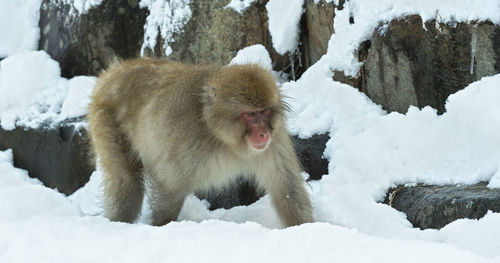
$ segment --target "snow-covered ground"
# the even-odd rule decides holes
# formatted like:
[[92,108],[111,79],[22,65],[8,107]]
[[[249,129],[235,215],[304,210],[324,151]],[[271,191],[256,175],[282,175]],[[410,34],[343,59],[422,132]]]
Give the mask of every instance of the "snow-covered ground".
[[[440,230],[421,230],[413,228],[403,213],[380,203],[389,187],[398,184],[426,183],[433,184],[470,184],[485,180],[492,189],[500,186],[500,74],[485,78],[450,96],[447,101],[445,114],[438,116],[432,108],[410,108],[407,114],[387,113],[354,88],[332,80],[333,69],[342,70],[355,75],[360,62],[351,54],[362,40],[367,39],[378,23],[403,14],[417,13],[426,18],[434,17],[437,11],[444,21],[489,20],[500,24],[500,5],[498,1],[437,1],[383,0],[374,5],[372,0],[351,0],[343,10],[335,14],[335,33],[330,40],[328,53],[297,80],[283,83],[281,87],[295,113],[289,116],[289,130],[303,138],[319,133],[330,132],[331,136],[324,154],[330,160],[328,173],[322,180],[307,184],[313,203],[316,223],[282,229],[268,196],[249,206],[209,211],[207,202],[190,195],[186,201],[177,222],[160,227],[149,226],[149,210],[146,206],[138,223],[132,224],[111,222],[102,217],[101,172],[96,171],[87,185],[69,197],[43,186],[38,180],[29,178],[27,172],[13,167],[12,150],[0,151],[0,262],[192,262],[196,261],[215,262],[282,262],[500,262],[500,214],[491,212],[479,220],[462,219],[451,223]],[[52,124],[67,118],[85,115],[88,98],[96,78],[81,76],[69,80],[60,77],[59,65],[43,51],[35,51],[37,15],[33,8],[40,4],[39,0],[22,1],[0,0],[0,26],[9,28],[0,38],[0,56],[9,56],[0,62],[0,123],[5,130],[19,125],[33,127]],[[258,63],[270,69],[270,56],[262,45],[241,49],[231,63]],[[178,11],[187,14],[185,1],[173,1],[168,4],[160,0],[142,0],[141,5],[151,8],[157,6],[156,26],[184,20],[174,15],[161,22],[162,12],[178,3]],[[241,12],[251,1],[233,1],[227,6]],[[294,39],[290,33],[276,45],[295,47]],[[84,7],[100,1],[74,1]],[[7,24],[19,17],[31,22]],[[355,24],[348,24],[349,16],[355,17]],[[270,1],[278,6],[285,1]]]

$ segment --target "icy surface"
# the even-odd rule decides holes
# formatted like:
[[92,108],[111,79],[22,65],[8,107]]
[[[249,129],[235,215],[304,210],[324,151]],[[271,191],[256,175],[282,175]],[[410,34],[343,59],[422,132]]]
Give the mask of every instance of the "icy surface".
[[95,82],[95,77],[76,77],[70,80],[61,77],[59,64],[53,60],[43,51],[32,51],[20,53],[9,57],[0,62],[0,124],[3,129],[10,130],[18,126],[36,128],[43,125],[51,125],[67,118],[86,115],[90,92]]
[[0,58],[5,57],[25,51],[31,51],[37,49],[40,32],[38,25],[39,17],[39,10],[42,0],[25,0],[21,1],[9,0],[0,0]]
[[267,3],[266,8],[268,13],[269,23],[268,28],[272,38],[273,46],[278,53],[283,55],[288,52],[294,52],[298,46],[298,40],[300,31],[299,24],[301,16],[304,11],[303,6],[303,0],[271,0]]
[[149,9],[150,13],[146,20],[146,23],[144,27],[144,42],[141,49],[141,55],[143,55],[146,48],[154,49],[156,45],[159,32],[164,42],[163,49],[168,57],[173,51],[169,44],[174,40],[173,38],[174,34],[182,31],[184,26],[191,18],[191,10],[189,5],[192,0],[141,0],[140,5],[141,7]]
[[240,14],[242,14],[247,8],[253,4],[256,0],[232,0],[230,3],[225,6],[225,8],[230,8],[234,10]]

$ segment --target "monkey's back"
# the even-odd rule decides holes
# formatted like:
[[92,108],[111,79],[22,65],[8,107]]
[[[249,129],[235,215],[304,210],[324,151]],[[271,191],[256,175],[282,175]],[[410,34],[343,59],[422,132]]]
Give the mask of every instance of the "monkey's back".
[[[213,67],[189,65],[157,59],[140,58],[117,63],[101,74],[93,92],[88,116],[91,138],[93,133],[99,133],[100,126],[111,125],[116,126],[125,140],[129,140],[131,149],[142,155],[158,155],[163,150],[160,148],[172,148],[176,142],[186,140],[187,136],[196,138],[206,131],[206,127],[198,127],[202,112],[200,99],[202,86],[211,75],[216,71],[218,67]],[[95,119],[99,114],[107,114],[112,123],[103,123]],[[155,141],[152,137],[157,139],[156,143],[150,143]]]
[[[182,100],[189,99],[194,99],[193,95],[199,96],[201,86],[206,78],[214,72],[214,68],[199,66],[189,65],[157,59],[141,58],[127,61],[115,64],[106,71],[102,73],[98,80],[92,96],[92,102],[90,107],[97,106],[102,106],[116,110],[117,117],[121,120],[126,115],[128,117],[133,116],[136,110],[151,102],[153,98],[161,97],[162,105],[166,100],[170,103],[182,103]],[[178,107],[168,107],[174,110]],[[184,104],[184,109],[186,105],[192,104]]]

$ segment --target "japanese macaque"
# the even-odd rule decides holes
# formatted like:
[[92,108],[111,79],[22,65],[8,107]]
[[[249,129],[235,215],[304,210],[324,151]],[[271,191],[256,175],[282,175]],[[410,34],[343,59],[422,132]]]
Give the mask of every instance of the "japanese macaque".
[[286,109],[272,75],[257,65],[236,65],[223,67],[190,65],[153,59],[135,59],[115,64],[101,75],[94,90],[88,116],[91,142],[104,173],[104,200],[105,216],[114,221],[135,222],[140,212],[145,191],[149,193],[153,225],[163,225],[177,219],[185,198],[188,194],[223,185],[242,175],[254,179],[258,186],[270,193],[272,201],[284,226],[290,226],[313,221],[311,204],[301,176],[301,168],[285,126],[284,114]]

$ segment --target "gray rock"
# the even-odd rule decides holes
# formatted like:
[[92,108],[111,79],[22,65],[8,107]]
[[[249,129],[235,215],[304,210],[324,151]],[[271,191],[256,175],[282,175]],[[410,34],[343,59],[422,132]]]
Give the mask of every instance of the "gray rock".
[[64,123],[54,128],[47,128],[31,129],[19,127],[11,131],[0,129],[0,150],[13,149],[15,166],[29,171],[29,176],[37,178],[43,182],[48,187],[55,188],[60,192],[69,195],[84,185],[88,181],[91,173],[95,170],[93,164],[89,160],[89,155],[88,140],[84,129],[79,130],[75,130],[75,126],[71,123]]
[[[212,64],[224,65],[230,62],[239,50],[245,47],[257,44],[261,44],[265,46],[273,58],[278,58],[279,56],[273,49],[270,35],[267,29],[267,12],[265,8],[266,1],[256,1],[241,14],[230,8],[223,8],[228,4],[228,0],[210,0],[204,1],[194,0],[190,5],[192,16],[181,32],[176,32],[168,44],[172,47],[173,52],[168,58],[173,60],[191,63]],[[154,56],[165,57],[165,52],[161,49],[163,40],[159,38],[160,42],[156,46],[155,50],[149,50],[149,54]]]
[[463,23],[443,24],[432,20],[426,21],[424,29],[422,19],[418,16],[415,15],[393,20],[387,25],[382,25],[373,33],[370,49],[362,70],[361,88],[375,102],[382,105],[387,110],[405,113],[410,105],[417,106],[421,108],[428,105],[438,110],[441,115],[445,110],[444,105],[448,96],[464,88],[472,82],[484,77],[500,72],[499,64],[500,60],[499,39],[500,27],[486,22],[470,24]]
[[450,185],[444,186],[438,186],[420,185],[412,187],[399,186],[389,191],[387,196],[385,202],[400,211],[405,212],[409,221],[416,227],[422,229],[433,228],[438,229],[457,219],[464,218],[478,219],[484,216],[488,210],[496,212],[500,212],[500,189],[490,189],[486,187],[486,182],[473,185],[465,186],[454,186]]
[[95,75],[105,68],[117,58],[128,58],[138,56],[143,40],[144,26],[148,11],[138,7],[139,0],[105,0],[98,6],[91,9],[85,14],[71,14],[71,6],[60,1],[48,0],[43,0],[40,11],[39,25],[41,30],[39,48],[46,51],[49,55],[60,63],[62,76],[68,78],[78,75]]
[[306,68],[318,61],[326,52],[328,47],[328,42],[331,36],[334,32],[333,25],[333,20],[335,16],[335,9],[336,7],[333,2],[327,2],[324,0],[318,1],[316,4],[314,0],[308,0],[304,2],[306,6],[305,19],[305,25],[302,30],[306,38],[302,40],[305,47],[305,60]]
[[[144,24],[149,11],[138,7],[139,0],[105,0],[99,5],[92,8],[85,14],[72,14],[71,6],[59,0],[43,0],[40,11],[39,25],[41,29],[39,48],[46,51],[49,55],[60,63],[63,76],[68,78],[78,75],[96,75],[103,69],[118,58],[124,59],[139,56],[144,36]],[[271,37],[267,28],[268,20],[266,8],[267,0],[256,1],[241,14],[229,8],[223,8],[228,4],[228,0],[194,0],[190,5],[192,16],[181,32],[175,33],[172,39],[168,40],[173,52],[168,58],[173,60],[190,63],[213,64],[225,65],[234,57],[239,50],[250,45],[261,44],[265,46],[269,52],[273,62],[274,69],[291,73],[292,67],[298,77],[304,70],[302,52],[298,55],[294,54],[280,55],[274,50]],[[167,57],[162,47],[164,40],[159,36],[154,50],[146,49],[144,54],[155,57]],[[290,66],[293,59],[294,67]]]

